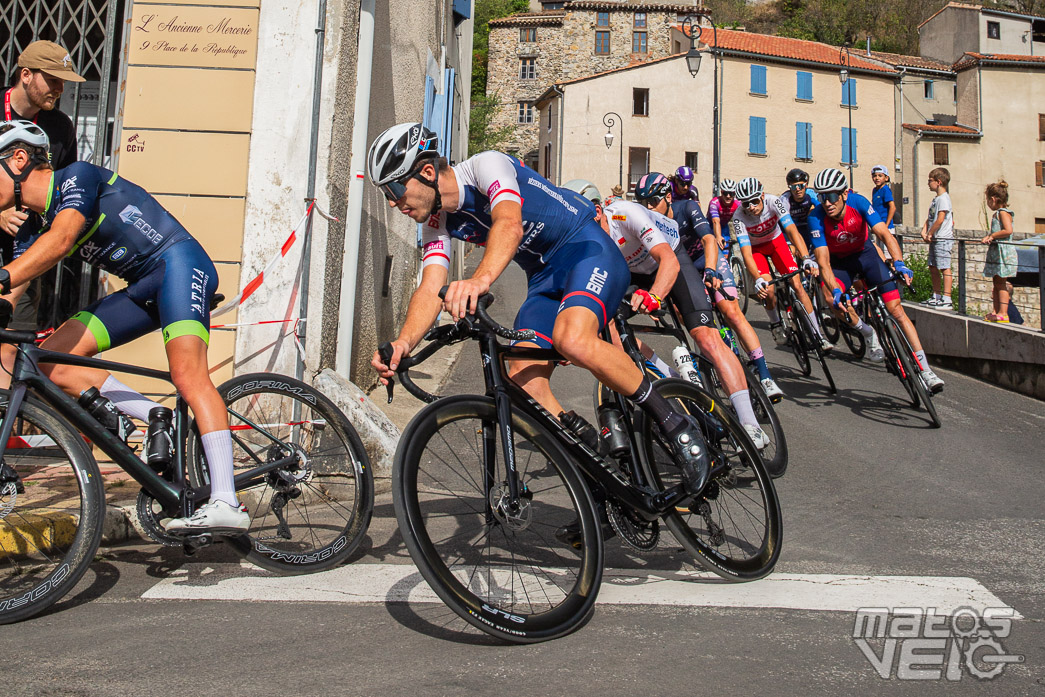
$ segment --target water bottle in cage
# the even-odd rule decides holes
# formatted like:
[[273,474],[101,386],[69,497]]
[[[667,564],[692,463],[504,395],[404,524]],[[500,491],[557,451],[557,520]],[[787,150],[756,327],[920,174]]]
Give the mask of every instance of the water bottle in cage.
[[704,387],[701,378],[692,356],[687,347],[680,345],[672,349],[672,358],[675,365],[676,369],[683,378],[701,387]]

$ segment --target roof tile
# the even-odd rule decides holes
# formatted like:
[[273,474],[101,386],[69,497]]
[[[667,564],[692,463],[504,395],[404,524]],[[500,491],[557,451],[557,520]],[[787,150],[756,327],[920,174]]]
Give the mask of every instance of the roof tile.
[[919,133],[949,135],[979,136],[983,134],[975,129],[959,125],[918,124],[904,123],[901,127]]
[[[722,49],[760,55],[807,61],[833,66],[842,67],[847,64],[845,52],[839,47],[816,42],[784,37],[722,29],[717,29],[718,47]],[[894,70],[862,57],[861,53],[850,51],[848,62],[849,67],[878,73],[893,74]],[[709,45],[714,44],[714,31],[710,28],[702,27],[700,41]]]

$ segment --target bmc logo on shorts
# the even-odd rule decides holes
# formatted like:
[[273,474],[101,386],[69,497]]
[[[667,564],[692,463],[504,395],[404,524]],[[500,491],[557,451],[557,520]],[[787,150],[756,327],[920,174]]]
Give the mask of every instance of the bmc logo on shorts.
[[599,295],[603,289],[605,282],[608,277],[608,272],[600,270],[598,267],[595,267],[586,286],[586,290]]
[[125,256],[127,252],[127,247],[121,247],[116,250],[110,255],[110,260],[117,261]]

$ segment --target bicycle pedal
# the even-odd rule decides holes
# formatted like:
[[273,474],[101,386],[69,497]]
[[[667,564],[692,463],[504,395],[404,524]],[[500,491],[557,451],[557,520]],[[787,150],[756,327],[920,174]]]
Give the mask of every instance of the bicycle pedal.
[[193,556],[199,550],[214,543],[214,535],[211,533],[201,533],[203,534],[190,535],[183,538],[183,548],[186,556]]

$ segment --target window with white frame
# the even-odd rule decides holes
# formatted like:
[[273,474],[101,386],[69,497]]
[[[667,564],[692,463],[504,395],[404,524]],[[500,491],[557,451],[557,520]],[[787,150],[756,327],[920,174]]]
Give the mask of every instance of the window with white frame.
[[520,71],[519,76],[521,80],[528,80],[536,78],[536,58],[532,57],[522,57],[520,60]]
[[532,102],[522,101],[518,101],[518,124],[532,124],[534,121],[534,106]]

